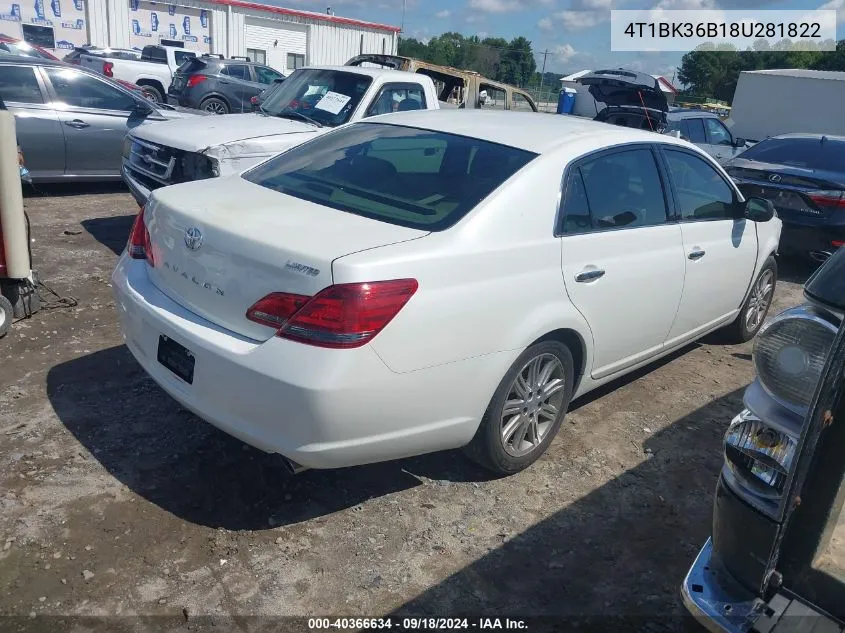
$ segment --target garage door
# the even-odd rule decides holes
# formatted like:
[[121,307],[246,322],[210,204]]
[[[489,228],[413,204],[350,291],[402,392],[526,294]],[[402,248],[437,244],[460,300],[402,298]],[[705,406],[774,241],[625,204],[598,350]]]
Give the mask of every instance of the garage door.
[[262,62],[286,74],[305,64],[305,60],[307,41],[305,26],[293,23],[267,19],[247,18],[245,28],[247,55],[254,61]]

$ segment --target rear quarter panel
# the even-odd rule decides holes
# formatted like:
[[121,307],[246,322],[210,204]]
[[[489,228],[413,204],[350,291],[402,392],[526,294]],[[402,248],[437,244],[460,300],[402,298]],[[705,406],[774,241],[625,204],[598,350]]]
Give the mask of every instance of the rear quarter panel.
[[563,163],[538,158],[492,194],[454,227],[413,241],[345,256],[333,262],[334,283],[415,277],[420,288],[400,313],[372,342],[375,351],[393,371],[402,373],[481,356],[497,354],[492,374],[498,383],[512,361],[533,341],[558,328],[574,329],[586,342],[593,340],[586,322],[568,300],[561,272],[560,240],[553,235]]

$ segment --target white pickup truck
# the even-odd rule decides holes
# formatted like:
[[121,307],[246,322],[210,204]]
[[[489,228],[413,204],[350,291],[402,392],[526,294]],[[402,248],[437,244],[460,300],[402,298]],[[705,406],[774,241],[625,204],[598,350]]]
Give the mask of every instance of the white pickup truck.
[[109,77],[142,86],[151,99],[159,103],[165,102],[168,87],[177,68],[186,60],[197,56],[196,52],[173,46],[150,45],[144,47],[139,60],[83,54],[79,56],[79,65],[90,69]]
[[137,128],[127,135],[124,146],[122,172],[124,180],[138,203],[143,206],[153,190],[167,185],[237,173],[341,125],[372,116],[398,111],[439,109],[437,92],[431,78],[422,74],[377,68],[325,66],[303,68],[295,71],[281,84],[270,92],[258,112],[204,117],[200,122],[182,120],[175,124],[164,122]]

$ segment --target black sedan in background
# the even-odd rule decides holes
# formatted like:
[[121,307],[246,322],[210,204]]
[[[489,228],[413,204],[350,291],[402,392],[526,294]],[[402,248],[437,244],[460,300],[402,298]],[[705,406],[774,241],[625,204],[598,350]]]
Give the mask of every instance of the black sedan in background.
[[727,171],[747,197],[762,197],[772,201],[783,224],[780,246],[781,254],[808,258],[821,262],[845,244],[845,137],[808,134],[789,134],[769,138],[753,146],[725,164]]

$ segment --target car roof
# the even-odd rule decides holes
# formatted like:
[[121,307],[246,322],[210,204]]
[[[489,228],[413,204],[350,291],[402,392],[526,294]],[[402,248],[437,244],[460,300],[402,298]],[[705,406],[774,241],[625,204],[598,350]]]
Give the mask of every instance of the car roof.
[[764,140],[783,140],[787,139],[802,140],[817,140],[821,141],[821,139],[831,140],[839,142],[845,142],[845,136],[841,135],[818,134],[806,133],[788,133],[770,137]]
[[329,70],[345,72],[346,73],[363,75],[373,77],[384,77],[388,78],[392,77],[398,81],[407,81],[409,75],[415,74],[408,71],[402,71],[393,69],[361,67],[357,66],[330,66],[308,66],[303,69]]
[[400,112],[368,118],[364,123],[380,123],[406,126],[472,137],[540,154],[547,153],[583,140],[586,145],[595,146],[630,143],[660,143],[690,147],[689,143],[671,136],[599,122],[571,115],[555,115],[543,113],[464,109],[427,110]]

